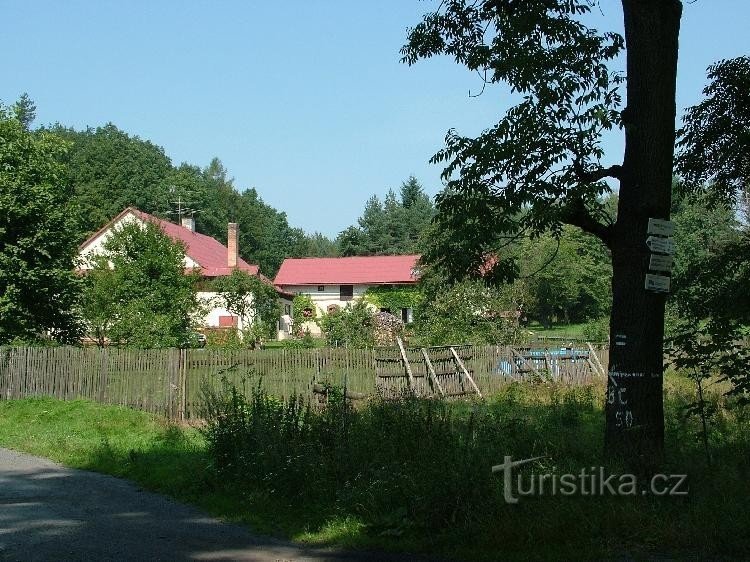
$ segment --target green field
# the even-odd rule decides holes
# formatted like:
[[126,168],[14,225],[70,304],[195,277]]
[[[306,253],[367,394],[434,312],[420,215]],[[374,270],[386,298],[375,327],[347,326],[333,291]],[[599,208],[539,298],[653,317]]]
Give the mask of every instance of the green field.
[[[82,401],[65,402],[42,398],[0,402],[0,445],[54,459],[71,467],[94,470],[134,480],[142,486],[194,504],[215,515],[248,525],[255,530],[313,544],[334,544],[349,547],[425,553],[468,560],[517,559],[595,559],[630,556],[638,559],[658,554],[679,558],[747,558],[747,484],[750,473],[750,413],[713,392],[711,399],[718,411],[709,429],[714,464],[709,466],[698,437],[699,421],[685,416],[685,407],[693,398],[689,383],[672,375],[666,383],[667,472],[689,474],[689,497],[525,498],[517,505],[503,505],[501,478],[489,477],[490,461],[502,462],[502,453],[521,458],[542,454],[548,457],[543,466],[554,471],[601,464],[603,411],[601,386],[568,388],[553,385],[514,384],[484,403],[449,405],[448,430],[464,436],[479,419],[489,426],[491,442],[478,442],[481,465],[464,474],[453,470],[471,450],[460,454],[437,426],[424,427],[386,409],[362,414],[371,429],[383,413],[401,420],[384,435],[353,435],[359,448],[378,462],[390,457],[394,477],[378,483],[351,481],[352,488],[305,504],[296,499],[298,492],[280,474],[270,475],[265,485],[218,476],[204,436],[197,428],[173,426],[160,418],[134,410]],[[307,486],[323,485],[324,475],[304,472]],[[369,498],[367,510],[349,501],[355,492]],[[426,523],[412,515],[421,512],[442,516]],[[420,489],[421,500],[402,491]],[[469,446],[461,438],[454,446]],[[399,467],[420,467],[400,472]]]

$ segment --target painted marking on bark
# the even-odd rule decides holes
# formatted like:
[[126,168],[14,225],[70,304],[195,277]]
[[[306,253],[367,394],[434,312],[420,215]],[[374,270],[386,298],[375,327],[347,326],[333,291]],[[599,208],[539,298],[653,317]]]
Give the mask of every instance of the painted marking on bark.
[[615,345],[618,346],[623,346],[627,345],[627,336],[624,334],[616,334],[614,339],[615,341]]
[[616,427],[621,428],[629,428],[633,426],[634,420],[632,411],[627,409],[615,411],[615,423]]
[[613,370],[608,372],[610,378],[614,377],[623,378],[642,378],[647,375],[643,372],[625,372]]

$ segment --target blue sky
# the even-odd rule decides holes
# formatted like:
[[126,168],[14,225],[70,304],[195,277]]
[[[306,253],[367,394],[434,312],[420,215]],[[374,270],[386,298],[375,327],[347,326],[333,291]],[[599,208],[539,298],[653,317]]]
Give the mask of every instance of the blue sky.
[[[80,128],[112,122],[122,129],[163,146],[175,164],[184,161],[204,166],[216,155],[225,163],[238,188],[256,187],[265,201],[286,212],[292,225],[333,236],[357,219],[368,196],[395,188],[412,173],[432,195],[440,189],[440,167],[427,163],[451,126],[470,135],[495,122],[509,102],[501,88],[487,90],[482,96],[470,99],[467,92],[481,89],[478,78],[445,58],[423,62],[411,68],[399,63],[399,51],[407,32],[437,2],[412,0],[204,1],[191,0],[67,1],[0,0],[2,72],[0,99],[8,104],[27,91],[39,107],[37,124],[56,122]],[[750,2],[743,0],[698,0],[684,3],[678,83],[678,110],[699,101],[706,68],[712,61],[750,53]],[[617,0],[603,0],[589,21],[601,29],[621,31],[621,9]],[[623,145],[619,132],[605,139],[609,163],[621,161]]]

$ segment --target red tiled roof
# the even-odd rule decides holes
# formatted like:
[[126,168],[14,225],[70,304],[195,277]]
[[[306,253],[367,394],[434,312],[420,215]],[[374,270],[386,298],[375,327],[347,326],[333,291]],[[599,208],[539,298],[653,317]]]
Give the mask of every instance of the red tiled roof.
[[[81,249],[88,245],[102,234],[114,223],[127,214],[131,213],[140,218],[158,225],[172,240],[183,242],[186,249],[185,254],[200,265],[200,274],[205,277],[216,277],[230,275],[233,268],[228,267],[227,262],[228,248],[212,237],[192,231],[179,225],[163,220],[134,208],[128,207],[103,228],[93,235],[81,245]],[[259,266],[246,263],[242,258],[238,258],[238,269],[253,275],[259,275]]]
[[318,284],[370,284],[415,283],[419,277],[413,273],[420,255],[406,255],[404,256],[364,256],[333,258],[289,258],[284,260],[274,282],[278,286]]

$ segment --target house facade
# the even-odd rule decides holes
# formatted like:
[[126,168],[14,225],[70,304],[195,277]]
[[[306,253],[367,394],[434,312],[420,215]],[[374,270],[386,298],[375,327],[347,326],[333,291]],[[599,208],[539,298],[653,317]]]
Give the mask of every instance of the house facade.
[[[257,265],[248,263],[239,256],[238,237],[238,228],[236,223],[228,223],[228,242],[225,246],[212,237],[196,232],[194,219],[190,217],[183,218],[180,225],[159,218],[134,208],[127,208],[92,236],[79,247],[79,269],[84,273],[94,267],[95,256],[103,254],[105,243],[119,227],[134,222],[144,224],[148,222],[155,224],[173,241],[182,243],[185,248],[184,264],[186,273],[198,273],[205,281],[229,275],[236,269],[258,277],[271,286],[271,281],[263,276]],[[197,296],[204,306],[202,316],[196,319],[198,324],[206,329],[231,328],[242,330],[252,323],[252,317],[244,319],[233,314],[221,306],[220,293],[208,290],[198,290]],[[283,301],[284,295],[279,294],[283,302],[291,302],[290,297]],[[252,305],[251,295],[247,303]]]
[[[368,289],[378,286],[414,286],[418,280],[418,273],[416,267],[420,255],[408,255],[404,256],[359,256],[335,258],[287,258],[282,264],[274,280],[277,289],[289,295],[303,294],[310,297],[316,308],[316,316],[320,317],[337,307],[343,308],[348,304],[363,298]],[[281,324],[279,338],[289,337],[289,317],[292,308],[287,305]],[[407,309],[389,311],[407,323],[412,321],[413,310]],[[320,327],[309,321],[305,327],[314,335],[321,335]]]

